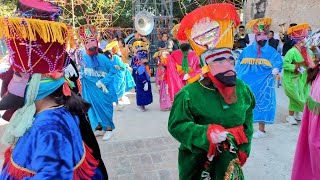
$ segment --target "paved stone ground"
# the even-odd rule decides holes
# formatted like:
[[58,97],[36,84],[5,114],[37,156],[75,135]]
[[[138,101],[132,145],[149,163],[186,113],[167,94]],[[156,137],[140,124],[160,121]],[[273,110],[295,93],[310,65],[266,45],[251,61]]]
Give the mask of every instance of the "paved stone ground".
[[[174,140],[167,131],[167,124],[169,112],[163,112],[159,110],[158,93],[153,88],[154,103],[148,107],[148,111],[144,113],[135,111],[135,94],[130,92],[127,96],[131,102],[121,111],[115,111],[114,120],[116,127],[115,134],[110,141],[103,142],[99,136],[98,141],[100,145],[102,156],[107,168],[111,180],[128,180],[132,179],[137,180],[178,180],[177,157],[179,143]],[[299,126],[291,126],[285,123],[287,99],[280,87],[277,91],[278,95],[276,124],[267,126],[268,137],[253,141],[251,154],[244,168],[244,172],[247,180],[289,180],[297,138],[299,130]],[[0,120],[0,137],[6,125],[2,125]],[[0,145],[0,151],[4,152],[4,147]],[[2,155],[0,159],[1,167],[3,159]]]

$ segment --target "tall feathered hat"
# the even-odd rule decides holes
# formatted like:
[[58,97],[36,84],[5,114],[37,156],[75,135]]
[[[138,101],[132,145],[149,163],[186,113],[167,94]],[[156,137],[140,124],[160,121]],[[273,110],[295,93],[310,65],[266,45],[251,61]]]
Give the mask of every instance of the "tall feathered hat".
[[[27,73],[32,75],[27,88],[25,98],[25,105],[15,112],[2,138],[3,142],[10,144],[14,144],[32,125],[33,121],[33,117],[36,111],[35,102],[49,95],[65,83],[65,79],[61,78],[63,73],[56,73],[59,71],[61,72],[67,63],[66,56],[66,50],[68,46],[74,44],[72,30],[65,23],[56,22],[61,12],[59,7],[47,2],[40,0],[20,0],[17,9],[21,17],[10,18],[0,17],[0,37],[4,37],[6,41],[13,69],[18,72]],[[71,95],[70,89],[64,88],[64,93]]]
[[[184,40],[188,40],[194,51],[200,56],[206,51],[215,49],[224,48],[233,49],[235,27],[236,28],[240,25],[240,20],[237,12],[235,7],[231,4],[225,3],[219,4],[212,4],[201,7],[196,9],[184,17],[181,22],[181,25],[178,31],[177,36],[178,40],[182,41]],[[205,57],[201,59],[201,64],[203,67],[203,73],[209,72],[206,64]]]

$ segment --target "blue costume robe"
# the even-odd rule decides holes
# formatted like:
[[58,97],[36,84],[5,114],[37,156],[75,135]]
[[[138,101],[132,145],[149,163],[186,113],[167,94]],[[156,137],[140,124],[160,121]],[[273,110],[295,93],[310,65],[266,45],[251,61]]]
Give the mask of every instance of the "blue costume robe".
[[[151,88],[150,76],[148,72],[147,71],[146,67],[144,64],[137,66],[136,77],[136,97],[137,105],[140,106],[144,106],[148,105],[152,103],[153,99]],[[144,86],[146,82],[148,85],[148,90],[146,91],[144,91]]]
[[[91,104],[91,108],[89,109],[88,114],[90,120],[91,126],[93,130],[100,124],[105,131],[108,128],[114,129],[113,116],[113,102],[116,96],[113,81],[114,83],[114,77],[117,72],[110,60],[105,56],[101,54],[92,57],[84,53],[83,58],[84,62],[84,66],[81,71],[82,95],[85,100]],[[96,83],[100,80],[105,86],[109,92],[105,94],[101,89],[96,86]]]
[[136,80],[136,76],[137,72],[136,74],[138,67],[138,61],[139,61],[137,56],[136,55],[132,57],[131,61],[132,75],[132,76],[134,80],[135,84],[137,84]]
[[117,65],[121,68],[120,70],[116,69],[115,71],[116,73],[114,77],[114,88],[116,91],[117,99],[113,102],[118,102],[118,99],[122,97],[126,91],[127,92],[130,91],[135,85],[134,79],[133,78],[128,68],[128,65],[122,62],[121,58],[117,55],[113,55],[113,59],[111,62],[115,68],[116,64]]
[[14,179],[35,180],[52,179],[71,180],[75,176],[82,180],[86,178],[80,173],[88,174],[94,172],[96,174],[90,178],[98,180],[103,179],[102,175],[99,169],[94,167],[91,170],[86,164],[92,165],[93,161],[89,156],[92,156],[90,151],[84,143],[83,143],[79,128],[79,120],[77,116],[73,116],[68,110],[63,107],[57,107],[59,108],[45,110],[35,115],[33,124],[17,142],[13,149],[9,149],[6,154],[6,159],[0,177],[1,180],[16,180]]
[[266,45],[260,49],[262,56],[258,59],[258,45],[255,41],[254,44],[245,48],[240,55],[237,62],[236,67],[237,77],[244,81],[247,85],[248,84],[255,96],[256,100],[256,106],[254,110],[254,122],[257,123],[270,124],[274,123],[276,108],[275,78],[272,74],[273,68],[278,68],[280,72],[282,67],[283,62],[281,57],[279,53],[273,48],[266,43]]

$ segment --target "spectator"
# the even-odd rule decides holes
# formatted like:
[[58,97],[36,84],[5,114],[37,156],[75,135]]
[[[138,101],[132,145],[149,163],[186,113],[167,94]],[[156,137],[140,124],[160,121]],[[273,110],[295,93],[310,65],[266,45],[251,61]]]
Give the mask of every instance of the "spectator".
[[[293,47],[293,43],[291,39],[287,34],[287,32],[284,32],[283,37],[282,35],[281,41],[282,41],[284,45],[283,46],[282,52],[282,56],[285,56],[288,51]],[[288,26],[291,27],[298,25],[295,23],[292,23]]]
[[125,43],[123,38],[120,38],[119,41],[118,41],[121,54],[121,58],[123,62],[124,63],[128,64],[129,54],[129,50]]
[[99,32],[97,37],[99,49],[100,47],[103,51],[105,49],[108,43],[108,42],[103,39],[105,39],[102,33],[103,32]]
[[275,49],[276,51],[279,44],[279,40],[278,39],[274,39],[274,31],[270,31],[268,35],[269,43],[269,45]]
[[158,51],[165,50],[167,50],[168,46],[168,42],[167,44],[168,38],[168,33],[164,32],[161,34],[161,40],[158,44]]

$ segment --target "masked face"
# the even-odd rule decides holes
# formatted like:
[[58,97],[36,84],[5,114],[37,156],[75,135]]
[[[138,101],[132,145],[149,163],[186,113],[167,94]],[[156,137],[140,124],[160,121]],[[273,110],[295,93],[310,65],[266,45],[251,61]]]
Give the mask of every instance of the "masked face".
[[190,45],[188,43],[184,43],[180,45],[180,47],[181,51],[185,52],[189,50],[190,49]]
[[197,23],[193,26],[191,33],[191,37],[192,39],[197,45],[204,46],[208,49],[213,49],[217,44],[219,40],[220,32],[220,27],[218,23],[208,18],[203,18],[205,19],[202,19]]
[[263,47],[266,43],[268,38],[268,37],[267,33],[263,32],[258,32],[257,34],[256,32],[255,38],[259,46]]
[[98,44],[97,40],[92,38],[93,39],[90,39],[86,40],[84,44],[87,51],[89,51],[93,53],[99,52],[98,51]]
[[235,86],[236,82],[236,81],[235,62],[233,57],[232,56],[232,55],[227,56],[229,57],[224,57],[218,58],[215,60],[209,63],[208,64],[210,71],[211,74],[224,85],[228,87],[232,87]]

